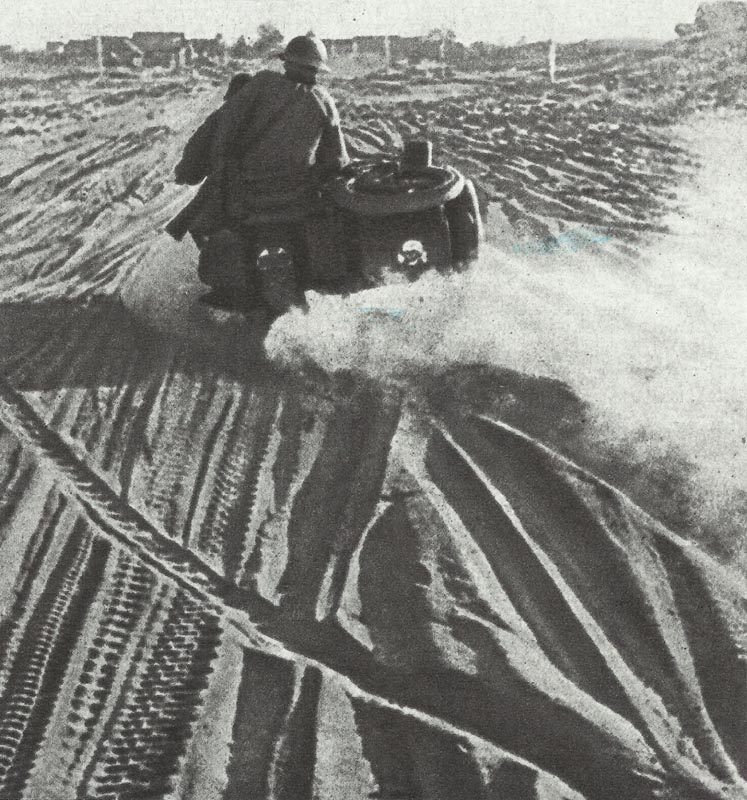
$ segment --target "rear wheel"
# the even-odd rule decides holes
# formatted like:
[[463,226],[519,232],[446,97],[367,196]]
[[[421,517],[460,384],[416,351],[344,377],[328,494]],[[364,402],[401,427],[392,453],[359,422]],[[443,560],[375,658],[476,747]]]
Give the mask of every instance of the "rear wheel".
[[270,246],[261,250],[257,256],[256,267],[261,298],[267,307],[277,315],[281,315],[293,307],[306,308],[305,296],[298,280],[297,265],[294,264],[292,251],[283,247]]
[[263,302],[276,314],[281,314],[294,306],[305,307],[303,287],[307,281],[308,265],[307,251],[303,224],[288,222],[284,224],[270,224],[257,226],[253,231],[254,255],[251,263]]
[[472,181],[465,180],[464,187],[459,195],[445,204],[445,210],[451,238],[451,253],[454,267],[465,265],[477,257],[480,245],[484,235],[477,195]]

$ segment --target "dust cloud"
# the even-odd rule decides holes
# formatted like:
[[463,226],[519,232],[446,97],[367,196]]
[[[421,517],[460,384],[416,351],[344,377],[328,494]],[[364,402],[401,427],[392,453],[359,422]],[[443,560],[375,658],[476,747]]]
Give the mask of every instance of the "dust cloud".
[[446,276],[427,274],[414,284],[384,286],[349,298],[310,295],[310,313],[293,312],[277,321],[265,342],[270,358],[290,366],[310,363],[329,371],[356,370],[383,380],[403,379],[418,370],[468,363],[502,367],[566,382],[592,409],[595,436],[635,449],[639,461],[683,458],[695,467],[702,505],[717,507],[743,490],[747,467],[745,382],[747,359],[747,280],[745,276],[747,171],[743,119],[707,119],[678,132],[699,155],[704,166],[693,183],[681,189],[680,212],[667,220],[671,233],[643,246],[638,260],[625,265],[612,262],[594,246],[534,253],[488,244],[478,265],[466,274]]

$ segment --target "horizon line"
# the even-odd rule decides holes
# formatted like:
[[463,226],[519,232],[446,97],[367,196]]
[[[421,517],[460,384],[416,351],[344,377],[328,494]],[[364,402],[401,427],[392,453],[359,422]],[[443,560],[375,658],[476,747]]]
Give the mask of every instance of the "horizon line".
[[[527,45],[550,41],[555,41],[560,44],[575,44],[583,42],[628,42],[632,41],[665,42],[677,39],[648,34],[644,35],[586,37],[581,38],[557,36],[548,36],[530,39],[524,34],[513,40],[501,39],[474,39],[456,36],[454,40],[467,46],[479,42],[507,47]],[[137,33],[172,34],[181,34],[188,40],[222,38],[227,44],[238,41],[242,36],[251,42],[255,37],[241,32],[233,38],[217,32],[211,36],[199,35],[188,35],[185,30],[149,28],[142,27],[127,34],[120,32],[91,33],[46,39],[46,42],[62,42],[93,39],[100,37],[117,37],[130,38]],[[353,40],[359,38],[400,36],[404,38],[427,38],[432,30],[419,34],[390,32],[363,33],[347,36],[318,36],[324,41]],[[0,42],[0,47],[9,46],[15,50],[33,52],[39,49],[44,49],[44,44],[35,47],[27,45],[16,45],[12,42]],[[276,26],[285,39],[287,35],[280,26]]]

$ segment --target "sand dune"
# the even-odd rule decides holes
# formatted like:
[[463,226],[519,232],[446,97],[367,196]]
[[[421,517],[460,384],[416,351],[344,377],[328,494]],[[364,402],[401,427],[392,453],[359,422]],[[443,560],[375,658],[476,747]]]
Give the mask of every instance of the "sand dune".
[[[192,253],[159,237],[159,228],[185,197],[167,177],[186,132],[214,102],[215,90],[163,82],[148,90],[73,85],[17,107],[11,122],[39,130],[1,181],[11,201],[3,207],[0,348],[0,564],[0,797],[7,800],[272,798],[276,800],[512,798],[716,799],[746,797],[744,577],[642,510],[627,494],[561,454],[537,432],[520,430],[495,400],[508,391],[519,405],[538,406],[547,430],[567,426],[581,401],[558,381],[486,366],[469,404],[449,387],[475,385],[475,365],[418,371],[412,380],[267,356],[261,345],[267,323],[208,311],[198,304]],[[375,122],[376,106],[349,108],[353,148],[385,151],[412,128],[433,133],[444,158],[476,166],[508,219],[528,222],[533,243],[578,223],[613,237],[598,247],[619,260],[664,223],[673,186],[695,166],[667,133],[638,121],[612,128],[594,122],[602,107],[584,105],[588,127],[565,126],[550,94],[526,122],[504,102],[493,129],[485,127],[490,91],[478,86],[477,94],[458,107],[392,106],[386,122]],[[588,192],[572,191],[583,174]]]

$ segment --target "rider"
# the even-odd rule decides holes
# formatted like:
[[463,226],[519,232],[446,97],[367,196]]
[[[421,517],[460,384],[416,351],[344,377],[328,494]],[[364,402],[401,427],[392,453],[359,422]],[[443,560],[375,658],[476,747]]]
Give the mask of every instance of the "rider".
[[217,202],[206,202],[186,227],[196,238],[206,238],[202,248],[200,278],[226,300],[249,299],[256,289],[246,265],[256,261],[258,247],[276,242],[290,248],[294,264],[302,269],[305,257],[303,222],[317,207],[319,182],[344,169],[349,162],[339,117],[334,101],[326,90],[316,84],[318,72],[328,71],[326,47],[317,37],[309,35],[292,38],[279,57],[284,63],[284,74],[268,70],[259,71],[219,108],[216,129],[210,145],[208,179],[214,183]]

